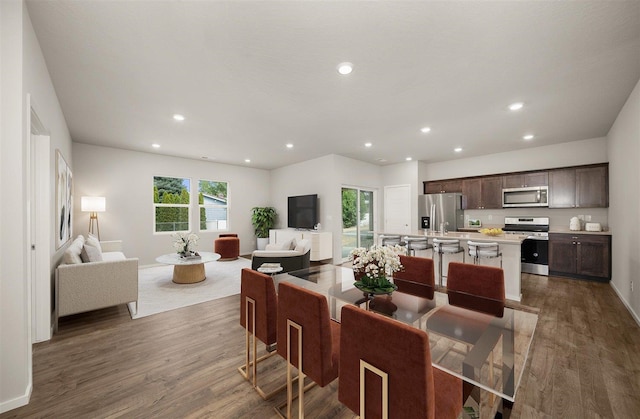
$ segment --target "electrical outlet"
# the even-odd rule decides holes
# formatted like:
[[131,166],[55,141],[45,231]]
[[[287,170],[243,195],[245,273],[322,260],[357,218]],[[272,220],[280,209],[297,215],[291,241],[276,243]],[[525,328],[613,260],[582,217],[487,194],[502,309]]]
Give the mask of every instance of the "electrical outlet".
[[585,221],[589,222],[590,220],[591,222],[591,215],[585,215]]
[[490,213],[487,217],[490,222],[492,220],[492,216]]
[[634,291],[634,284],[632,279],[630,282],[631,293],[632,292]]

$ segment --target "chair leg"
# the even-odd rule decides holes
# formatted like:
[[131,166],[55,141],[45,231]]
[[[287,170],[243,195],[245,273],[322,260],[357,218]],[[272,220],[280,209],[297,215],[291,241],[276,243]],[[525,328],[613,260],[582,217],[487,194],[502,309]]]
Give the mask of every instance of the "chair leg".
[[[258,358],[257,355],[257,339],[255,333],[255,300],[246,296],[245,305],[245,364],[238,367],[238,371],[246,380],[251,382],[253,387],[256,391],[264,400],[268,400],[286,388],[286,383],[280,386],[269,393],[265,393],[260,387],[257,382],[258,375],[257,372],[257,364],[277,354],[275,351],[264,355]],[[249,308],[251,305],[251,323],[254,327],[249,332]]]

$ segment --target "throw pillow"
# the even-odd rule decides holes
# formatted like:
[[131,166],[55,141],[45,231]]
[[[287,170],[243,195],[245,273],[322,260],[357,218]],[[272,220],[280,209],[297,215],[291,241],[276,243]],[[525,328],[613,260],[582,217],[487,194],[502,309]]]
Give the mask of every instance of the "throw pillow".
[[80,235],[68,246],[63,255],[63,262],[66,264],[82,264],[81,254],[84,243],[84,237]]
[[101,251],[94,247],[95,246],[85,245],[82,250],[81,255],[82,262],[86,263],[89,262],[97,262],[103,260]]
[[90,245],[100,250],[101,253],[102,251],[99,239],[95,236],[91,234],[88,234],[88,236],[86,242]]

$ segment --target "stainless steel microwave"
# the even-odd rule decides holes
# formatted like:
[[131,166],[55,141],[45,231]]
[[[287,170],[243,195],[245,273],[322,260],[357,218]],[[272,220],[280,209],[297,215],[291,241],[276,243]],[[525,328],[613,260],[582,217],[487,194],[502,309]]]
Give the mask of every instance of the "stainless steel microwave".
[[548,207],[548,186],[540,186],[538,187],[528,187],[503,189],[503,208],[520,207]]

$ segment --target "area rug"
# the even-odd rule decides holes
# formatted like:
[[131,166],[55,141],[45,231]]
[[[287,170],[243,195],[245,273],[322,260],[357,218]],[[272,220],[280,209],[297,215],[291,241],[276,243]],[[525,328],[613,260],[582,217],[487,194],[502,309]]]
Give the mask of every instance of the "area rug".
[[221,298],[240,293],[240,280],[242,268],[250,267],[252,261],[242,258],[232,261],[205,263],[206,279],[200,283],[190,284],[177,284],[172,282],[173,265],[165,265],[139,269],[139,292],[137,313],[133,314],[133,304],[128,304],[132,319],[136,319],[154,314]]

